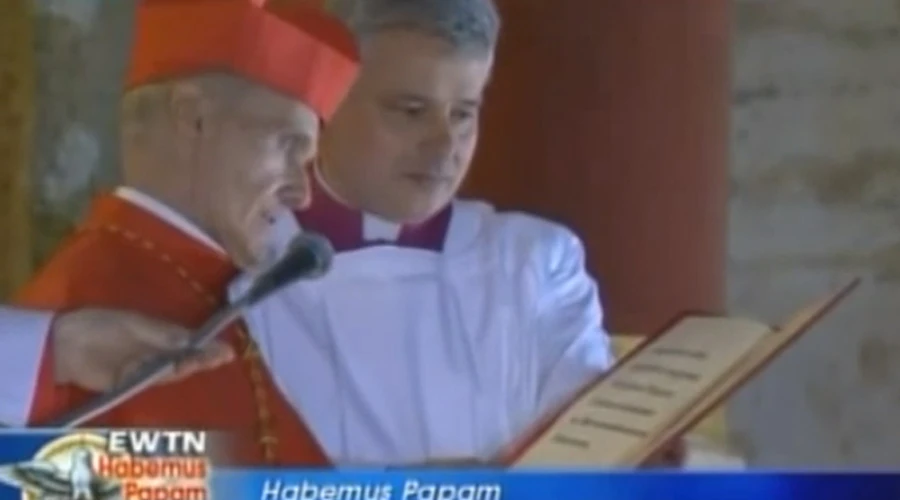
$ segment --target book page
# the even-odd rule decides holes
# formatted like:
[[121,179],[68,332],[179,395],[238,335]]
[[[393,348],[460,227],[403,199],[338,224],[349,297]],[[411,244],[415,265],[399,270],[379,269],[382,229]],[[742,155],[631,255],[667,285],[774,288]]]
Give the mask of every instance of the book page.
[[628,465],[638,465],[651,456],[653,452],[679,435],[684,429],[700,419],[719,404],[757,370],[798,337],[832,305],[838,301],[855,286],[854,282],[828,297],[813,303],[799,310],[780,327],[770,334],[765,336],[744,358],[693,405],[654,440],[653,444],[634,457]]
[[652,341],[575,400],[528,448],[514,465],[519,467],[554,466],[616,466],[631,462],[630,457],[641,454],[660,432],[714,386],[771,331],[767,326],[756,322],[730,318],[702,317],[687,317]]

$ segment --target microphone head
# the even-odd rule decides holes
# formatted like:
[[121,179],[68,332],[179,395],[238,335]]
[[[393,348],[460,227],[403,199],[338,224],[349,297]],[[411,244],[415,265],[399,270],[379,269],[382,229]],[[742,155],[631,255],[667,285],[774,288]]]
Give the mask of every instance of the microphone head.
[[[330,270],[334,254],[334,247],[327,238],[320,234],[312,232],[304,232],[295,237],[289,244],[282,261],[290,264],[291,272],[300,273],[295,278],[314,279],[325,275]],[[308,259],[312,259],[311,264]]]
[[285,253],[279,260],[256,279],[252,287],[245,297],[248,304],[254,304],[284,287],[296,281],[316,279],[325,275],[330,269],[334,253],[333,247],[329,240],[323,236],[315,233],[305,232],[295,237],[289,244]]

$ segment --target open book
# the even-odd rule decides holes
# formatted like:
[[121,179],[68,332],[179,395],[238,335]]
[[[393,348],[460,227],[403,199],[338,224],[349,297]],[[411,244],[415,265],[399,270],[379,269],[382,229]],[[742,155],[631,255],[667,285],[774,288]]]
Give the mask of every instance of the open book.
[[631,467],[641,465],[697,423],[856,288],[857,279],[835,292],[801,309],[776,330],[758,321],[687,313],[630,353],[610,371],[591,383],[560,410],[540,422],[502,461],[515,467]]

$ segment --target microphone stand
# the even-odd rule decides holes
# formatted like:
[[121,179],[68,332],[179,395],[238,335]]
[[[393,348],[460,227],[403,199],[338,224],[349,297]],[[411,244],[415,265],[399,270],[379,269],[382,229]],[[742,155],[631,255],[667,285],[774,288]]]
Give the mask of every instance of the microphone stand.
[[170,369],[175,367],[178,363],[194,354],[202,347],[214,340],[216,336],[228,326],[243,315],[245,308],[249,306],[249,295],[245,295],[241,300],[228,307],[216,312],[190,339],[186,346],[173,352],[156,357],[127,377],[115,389],[92,400],[88,403],[58,418],[45,423],[42,427],[64,428],[66,429],[76,427],[121,404],[162,380]]

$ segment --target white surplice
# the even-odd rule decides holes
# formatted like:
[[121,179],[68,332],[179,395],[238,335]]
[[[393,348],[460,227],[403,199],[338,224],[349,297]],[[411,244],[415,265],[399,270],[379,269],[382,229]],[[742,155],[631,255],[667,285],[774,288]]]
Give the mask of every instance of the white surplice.
[[[281,390],[306,421],[334,461],[339,464],[414,464],[441,458],[490,458],[529,424],[613,363],[610,342],[602,326],[602,311],[594,281],[586,273],[581,241],[562,226],[524,214],[498,213],[483,203],[456,201],[442,252],[385,245],[372,246],[337,254],[330,273],[321,280],[295,284],[247,313],[247,324]],[[295,218],[288,216],[278,221],[275,242],[282,247],[300,230]],[[246,290],[247,279],[232,286],[232,296]]]

